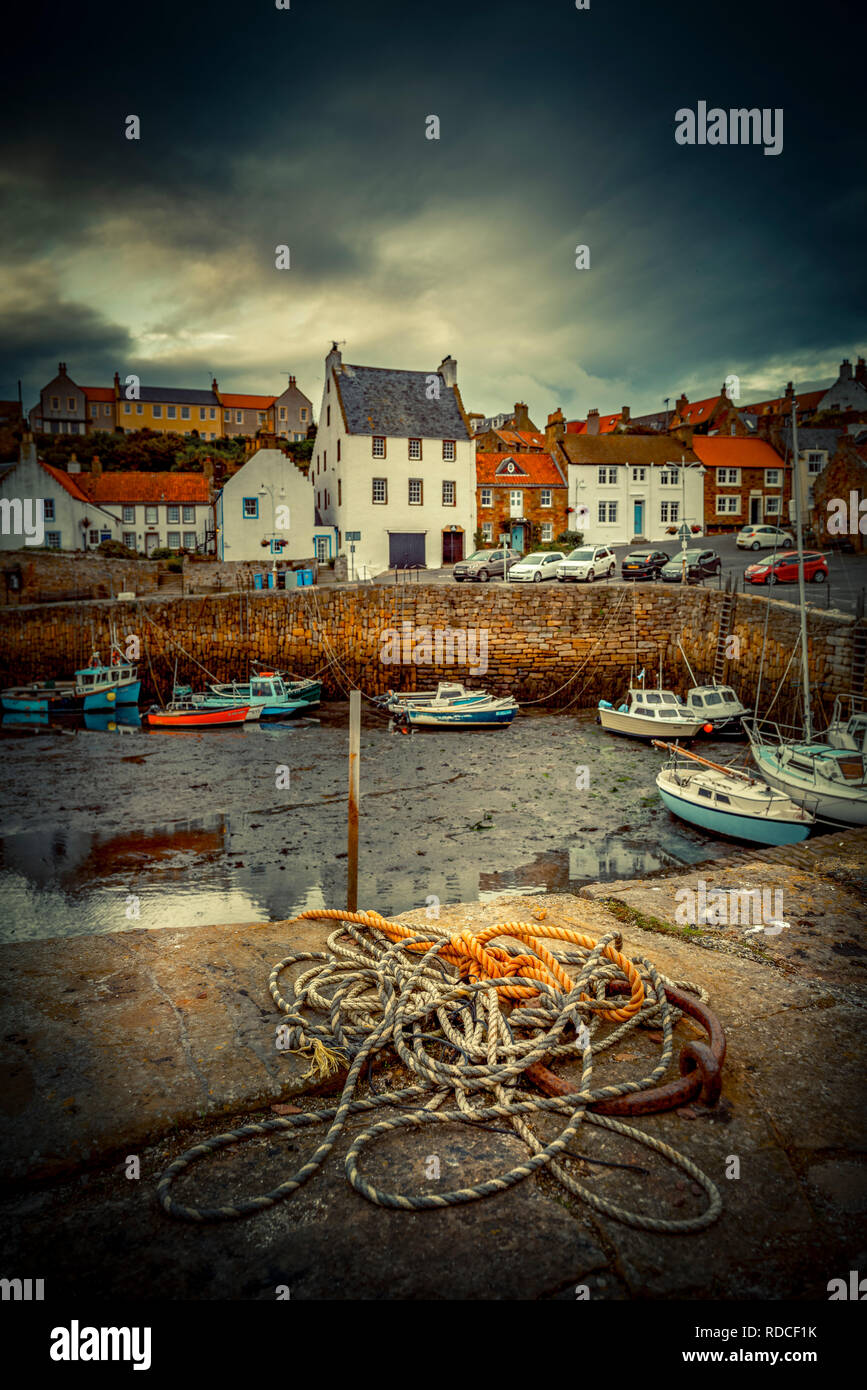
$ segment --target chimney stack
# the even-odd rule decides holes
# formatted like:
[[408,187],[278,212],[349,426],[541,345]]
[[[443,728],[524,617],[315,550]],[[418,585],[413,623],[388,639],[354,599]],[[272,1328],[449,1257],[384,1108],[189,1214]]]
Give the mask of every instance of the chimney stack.
[[218,384],[216,377],[212,377],[211,388],[212,392],[216,395],[219,389]]
[[296,386],[296,377],[293,375],[289,375],[289,388],[293,390]]
[[588,411],[586,426],[586,435],[599,435],[599,412],[596,407]]
[[844,359],[840,366],[839,379],[847,381],[852,379],[852,367],[849,359]]
[[75,452],[72,452],[67,463],[67,472],[70,474],[79,474],[81,471],[81,467],[80,463],[77,459]]
[[678,416],[682,416],[686,408],[689,403],[688,398],[684,392],[677,400],[675,403],[675,411]]
[[856,381],[867,387],[867,366],[863,357],[858,357],[854,376]]
[[457,382],[457,362],[449,355],[443,359],[438,370],[442,376],[444,383],[447,388],[452,388],[456,386]]
[[624,425],[629,423],[630,419],[630,406],[623,406],[621,412],[621,421]]
[[559,406],[554,413],[549,414],[545,430],[545,441],[546,449],[550,452],[565,433],[565,422],[562,410]]
[[102,465],[98,455],[94,454],[91,461],[91,474],[96,477],[102,475]]

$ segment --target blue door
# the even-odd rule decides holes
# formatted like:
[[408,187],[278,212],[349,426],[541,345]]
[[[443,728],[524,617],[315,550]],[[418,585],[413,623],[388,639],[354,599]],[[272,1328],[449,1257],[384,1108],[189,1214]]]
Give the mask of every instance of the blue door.
[[524,549],[523,540],[524,529],[522,524],[513,524],[511,532],[511,549],[523,554]]
[[634,501],[634,536],[641,537],[643,533],[643,501]]

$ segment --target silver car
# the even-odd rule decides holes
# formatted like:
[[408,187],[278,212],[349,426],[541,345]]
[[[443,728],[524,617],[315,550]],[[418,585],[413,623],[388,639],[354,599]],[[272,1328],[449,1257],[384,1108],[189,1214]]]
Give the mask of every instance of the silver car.
[[535,552],[524,557],[511,567],[508,576],[509,582],[539,582],[556,577],[558,568],[565,558],[564,552]]
[[786,549],[794,546],[794,538],[792,533],[774,525],[758,524],[747,524],[737,533],[736,542],[738,548],[748,548],[755,550],[766,548]]

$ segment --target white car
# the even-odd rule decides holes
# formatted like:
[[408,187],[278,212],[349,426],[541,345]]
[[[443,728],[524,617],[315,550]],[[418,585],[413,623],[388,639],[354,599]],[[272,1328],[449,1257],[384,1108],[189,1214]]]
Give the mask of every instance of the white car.
[[616,573],[616,562],[613,550],[603,546],[581,546],[572,551],[562,562],[557,571],[557,580],[561,582],[592,581],[598,576],[605,575],[610,578]]
[[770,525],[750,524],[744,526],[737,534],[736,543],[739,548],[748,548],[754,550],[765,548],[787,549],[793,547],[795,542],[792,533],[776,526]]
[[565,558],[564,552],[535,552],[524,557],[511,567],[508,573],[508,582],[539,582],[557,577],[558,568]]

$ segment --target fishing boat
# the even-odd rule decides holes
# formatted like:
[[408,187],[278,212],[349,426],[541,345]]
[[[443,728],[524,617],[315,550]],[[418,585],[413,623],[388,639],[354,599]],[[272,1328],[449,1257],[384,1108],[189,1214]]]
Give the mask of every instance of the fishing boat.
[[491,696],[487,691],[469,691],[459,683],[441,682],[435,691],[410,692],[406,693],[389,692],[380,701],[391,713],[396,724],[403,727],[486,728],[508,727],[517,713],[519,706],[512,696],[501,698]]
[[209,708],[219,708],[245,701],[251,706],[262,706],[262,718],[289,717],[310,712],[320,703],[321,683],[311,679],[287,679],[278,671],[270,669],[255,669],[247,683],[213,683],[207,693],[188,695],[194,702]]
[[662,801],[671,812],[686,822],[707,831],[758,845],[789,845],[807,838],[815,824],[815,816],[780,791],[771,788],[762,780],[739,770],[714,763],[678,746],[654,739],[653,746],[669,751],[671,757],[655,778]]
[[685,704],[688,710],[703,719],[705,725],[710,724],[713,737],[745,737],[742,721],[750,712],[743,704],[731,686],[720,684],[715,680],[708,684],[699,684],[680,641],[678,647],[693,684],[687,692]]
[[[853,723],[854,715],[844,725],[838,704],[834,706],[837,716],[828,732],[834,740],[814,734],[809,669],[800,489],[794,490],[796,518],[800,620],[799,642],[803,720],[801,729],[793,732],[767,720],[754,719],[745,723],[754,762],[767,784],[781,790],[799,805],[811,811],[818,819],[841,825],[867,825],[867,724]],[[792,415],[792,457],[798,459],[797,422],[793,404]]]
[[605,730],[637,738],[652,739],[660,737],[691,738],[704,728],[706,732],[711,732],[712,726],[695,712],[690,712],[678,695],[667,689],[646,690],[642,687],[629,686],[628,701],[615,708],[612,702],[599,700],[597,720]]
[[46,680],[4,690],[0,696],[5,711],[61,714],[100,710],[110,710],[120,705],[137,705],[141,687],[136,666],[127,661],[119,645],[112,639],[109,664],[103,664],[98,651],[93,651],[88,665],[75,671],[73,680]]
[[196,706],[188,701],[172,701],[164,709],[154,705],[143,717],[143,721],[151,728],[162,729],[190,729],[215,728],[242,724],[260,717],[261,709],[243,705],[213,710]]

